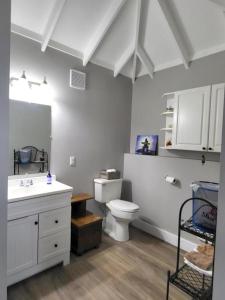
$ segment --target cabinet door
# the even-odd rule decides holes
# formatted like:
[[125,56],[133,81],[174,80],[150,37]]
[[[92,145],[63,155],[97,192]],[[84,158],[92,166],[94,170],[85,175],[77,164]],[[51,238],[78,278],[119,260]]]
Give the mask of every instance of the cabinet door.
[[223,83],[221,84],[217,84],[212,86],[211,106],[210,117],[209,141],[209,151],[214,152],[221,152],[222,134],[223,117],[224,97],[225,84]]
[[207,150],[208,140],[209,118],[210,102],[211,86],[206,86],[204,87],[181,91],[175,93],[175,109],[172,138],[173,148],[178,149],[186,150],[203,151]]
[[28,217],[11,221],[8,222],[8,227],[7,248],[7,275],[11,275],[33,266],[37,263],[37,251],[38,229],[38,216],[37,215]]

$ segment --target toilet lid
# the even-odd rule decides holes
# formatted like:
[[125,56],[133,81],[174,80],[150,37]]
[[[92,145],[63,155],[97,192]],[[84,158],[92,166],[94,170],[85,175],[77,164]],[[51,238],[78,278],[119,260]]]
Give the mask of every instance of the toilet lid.
[[110,206],[113,208],[117,209],[121,211],[128,212],[134,212],[138,210],[139,210],[139,206],[137,204],[130,202],[122,200],[121,200],[117,199],[119,200],[114,200],[110,201]]

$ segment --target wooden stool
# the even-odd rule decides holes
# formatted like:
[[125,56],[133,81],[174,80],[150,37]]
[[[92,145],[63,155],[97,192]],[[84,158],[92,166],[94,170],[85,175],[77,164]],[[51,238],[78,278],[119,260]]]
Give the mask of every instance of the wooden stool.
[[77,254],[81,256],[84,252],[93,248],[97,248],[101,242],[102,230],[102,218],[87,211],[86,208],[86,201],[94,198],[90,194],[82,193],[83,194],[73,195],[71,200],[72,208],[71,233],[71,250]]

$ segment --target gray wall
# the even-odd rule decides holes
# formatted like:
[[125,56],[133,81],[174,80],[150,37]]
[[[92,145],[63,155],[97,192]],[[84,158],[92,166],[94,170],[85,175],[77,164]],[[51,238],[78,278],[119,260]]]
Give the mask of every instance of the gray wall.
[[[125,178],[128,182],[125,189],[125,197],[130,198],[141,205],[141,214],[148,219],[150,223],[173,233],[177,233],[177,215],[181,202],[191,195],[191,191],[188,184],[195,180],[200,180],[219,181],[219,164],[218,162],[220,158],[218,154],[206,154],[207,163],[203,167],[200,161],[202,152],[178,151],[168,151],[159,149],[159,153],[160,157],[138,157],[135,155],[126,155],[124,169]],[[223,82],[225,81],[225,51],[193,62],[189,70],[185,70],[184,66],[180,66],[162,71],[156,73],[153,80],[146,76],[139,78],[135,83],[133,87],[130,152],[134,154],[135,148],[136,136],[139,134],[158,134],[160,137],[159,145],[164,145],[164,136],[160,131],[164,120],[159,114],[165,110],[166,105],[165,101],[161,97],[163,93]],[[176,176],[182,181],[179,186],[175,187],[165,184],[163,177],[167,175]]]
[[6,262],[7,228],[7,188],[8,160],[8,129],[9,109],[8,94],[9,80],[10,38],[10,1],[0,1],[0,67],[0,134],[0,192],[0,300],[6,300]]
[[[159,115],[161,112],[165,110],[166,105],[166,101],[161,98],[163,93],[192,88],[200,86],[209,85],[215,83],[225,82],[225,52],[223,52],[192,62],[189,70],[185,70],[184,66],[180,66],[161,71],[156,73],[153,80],[146,76],[139,78],[134,85],[133,89],[132,110],[131,137],[131,153],[134,153],[136,138],[136,134],[158,134],[160,137],[160,146],[164,145],[164,134],[160,130],[163,126],[165,119]],[[169,151],[160,149],[158,153],[162,156],[188,157],[189,158],[201,159],[201,152],[179,151]],[[219,161],[219,154],[206,154],[206,159]]]
[[[9,112],[10,116],[9,125],[9,155],[10,159],[9,164],[9,175],[14,175],[14,163],[13,165],[14,157],[14,149],[17,151],[25,146],[34,146],[40,150],[44,149],[48,153],[50,159],[51,145],[51,107],[49,106],[23,102],[19,101],[10,101]],[[29,173],[38,173],[41,165],[30,164],[22,166],[20,166],[20,174]]]
[[[199,180],[219,182],[220,170],[220,163],[208,161],[203,165],[197,160],[167,157],[134,155],[132,154],[125,154],[124,169],[124,174],[126,190],[125,195],[127,199],[136,203],[140,206],[140,214],[139,218],[154,226],[158,227],[172,233],[177,234],[178,215],[180,206],[184,201],[192,196],[190,185],[193,181]],[[165,182],[166,175],[174,177],[179,181],[175,186]],[[188,208],[186,217],[191,215],[191,207]]]
[[[74,192],[93,192],[93,179],[97,172],[104,168],[116,168],[122,171],[123,167],[123,153],[129,151],[129,143],[132,88],[130,79],[120,76],[115,79],[110,71],[92,64],[89,64],[85,70],[87,73],[87,91],[81,91],[69,88],[69,72],[70,68],[82,70],[82,65],[80,60],[49,48],[47,49],[46,53],[42,53],[40,49],[40,44],[12,34],[11,45],[11,71],[20,75],[22,70],[26,70],[31,79],[42,80],[45,74],[49,83],[54,88],[55,98],[55,102],[52,107],[52,157],[51,166],[52,172],[58,176],[58,179],[74,187]],[[69,155],[74,155],[77,160],[77,165],[74,169],[69,166]]]

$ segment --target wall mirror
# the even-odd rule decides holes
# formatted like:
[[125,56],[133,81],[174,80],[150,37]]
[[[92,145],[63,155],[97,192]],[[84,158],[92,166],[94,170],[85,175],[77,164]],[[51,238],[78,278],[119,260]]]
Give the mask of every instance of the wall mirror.
[[50,167],[51,141],[51,107],[46,105],[10,100],[9,111],[10,116],[9,133],[9,175],[17,175],[37,173],[42,172],[46,172]]

